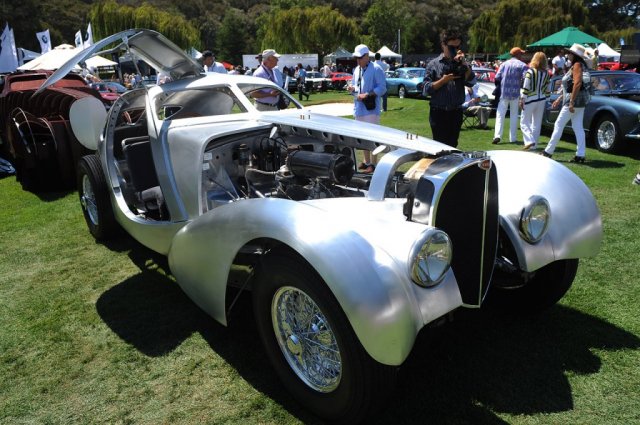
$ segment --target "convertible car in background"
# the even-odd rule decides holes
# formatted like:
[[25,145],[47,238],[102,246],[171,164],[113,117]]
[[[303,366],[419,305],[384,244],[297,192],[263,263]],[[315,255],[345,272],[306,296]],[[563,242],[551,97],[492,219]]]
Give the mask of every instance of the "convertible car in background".
[[[107,113],[99,100],[89,97],[82,100],[82,114],[75,115],[82,144],[96,152],[81,159],[77,177],[79,202],[90,232],[98,240],[108,240],[119,227],[148,248],[167,256],[171,272],[186,295],[216,320],[225,325],[238,295],[250,290],[257,329],[268,357],[285,387],[297,400],[320,417],[349,424],[359,422],[388,399],[400,367],[409,354],[422,327],[445,323],[456,309],[488,307],[522,314],[552,307],[572,285],[581,258],[598,255],[603,229],[598,208],[587,186],[565,166],[542,156],[516,151],[462,152],[437,142],[386,127],[309,112],[271,81],[247,76],[203,75],[200,66],[162,35],[150,30],[128,30],[96,43],[71,61],[77,61],[117,42],[154,67],[171,74],[172,83],[123,92]],[[254,104],[262,93],[276,91],[290,101],[288,109],[260,112]],[[356,150],[369,150],[381,157],[372,175],[358,172]],[[229,279],[232,265],[241,265],[250,272],[244,282]],[[52,75],[39,92],[62,78],[72,63]]]
[[[584,127],[590,139],[600,151],[611,153],[622,151],[630,143],[640,143],[640,74],[624,71],[590,71],[593,94],[586,107],[583,122]],[[551,104],[559,95],[561,87],[561,79],[557,77],[551,80],[552,95],[546,105],[543,120],[543,126],[552,130],[560,109],[551,109]],[[573,129],[569,124],[563,131],[573,135]]]

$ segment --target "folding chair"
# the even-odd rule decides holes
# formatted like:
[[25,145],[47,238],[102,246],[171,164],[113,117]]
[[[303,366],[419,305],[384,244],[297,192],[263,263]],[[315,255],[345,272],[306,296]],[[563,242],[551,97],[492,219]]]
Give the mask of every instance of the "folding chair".
[[473,113],[467,109],[464,109],[463,114],[463,127],[466,129],[470,129],[479,127],[480,121],[480,120],[479,116],[475,113]]

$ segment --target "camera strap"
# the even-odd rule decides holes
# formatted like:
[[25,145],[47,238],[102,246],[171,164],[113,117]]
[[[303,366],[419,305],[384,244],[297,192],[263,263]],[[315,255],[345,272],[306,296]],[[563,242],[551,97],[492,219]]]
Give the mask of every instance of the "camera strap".
[[359,93],[363,93],[362,89],[363,81],[363,77],[365,72],[369,65],[369,64],[366,65],[368,66],[364,68],[360,67],[360,75],[358,81]]

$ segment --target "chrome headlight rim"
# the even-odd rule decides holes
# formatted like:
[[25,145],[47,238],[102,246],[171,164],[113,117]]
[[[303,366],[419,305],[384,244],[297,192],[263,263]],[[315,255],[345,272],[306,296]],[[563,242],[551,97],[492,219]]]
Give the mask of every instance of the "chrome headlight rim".
[[539,242],[546,234],[551,220],[551,212],[550,205],[547,199],[542,196],[536,195],[529,198],[527,204],[523,207],[520,218],[519,229],[520,233],[524,240],[532,244]]
[[432,287],[440,283],[444,278],[450,269],[452,257],[452,245],[448,234],[441,230],[437,229],[431,229],[426,232],[417,240],[412,247],[409,256],[409,274],[413,282],[422,287]]

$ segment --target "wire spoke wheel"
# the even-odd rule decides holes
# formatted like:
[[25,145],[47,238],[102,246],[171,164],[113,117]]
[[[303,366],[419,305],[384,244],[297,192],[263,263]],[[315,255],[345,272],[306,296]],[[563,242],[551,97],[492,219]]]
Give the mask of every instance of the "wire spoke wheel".
[[275,293],[272,304],[272,317],[275,334],[279,345],[285,358],[298,377],[313,389],[324,393],[332,391],[339,385],[342,372],[341,358],[336,338],[323,313],[311,298],[302,291],[293,287],[287,286],[281,288]]
[[611,148],[615,142],[616,136],[616,130],[614,124],[610,121],[603,121],[597,130],[597,137],[598,143],[600,147],[606,150]]

